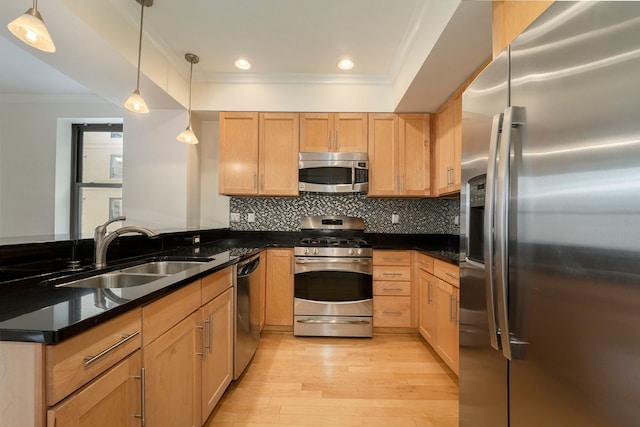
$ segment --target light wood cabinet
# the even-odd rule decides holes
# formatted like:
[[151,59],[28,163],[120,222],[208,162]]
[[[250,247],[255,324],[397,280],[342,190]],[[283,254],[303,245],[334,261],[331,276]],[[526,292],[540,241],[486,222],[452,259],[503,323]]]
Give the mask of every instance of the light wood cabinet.
[[461,101],[462,91],[459,91],[442,106],[435,117],[434,165],[434,195],[444,195],[460,191],[461,116],[462,112],[462,106]]
[[457,374],[458,370],[458,289],[446,282],[440,279],[436,279],[438,284],[435,288],[434,296],[436,303],[436,351],[453,371]]
[[196,350],[201,348],[201,332],[198,312],[195,312],[182,320],[150,344],[143,348],[143,362],[145,369],[145,400],[146,426],[153,426],[200,427],[201,423],[200,372],[200,355],[196,354]]
[[202,375],[201,395],[202,421],[207,419],[221,398],[233,378],[233,288],[228,288],[201,308],[201,318],[203,322]]
[[416,256],[416,274],[418,282],[418,288],[419,301],[418,308],[419,312],[418,321],[418,330],[428,343],[435,347],[436,309],[436,303],[434,299],[435,287],[437,283],[437,279],[433,275],[433,258],[417,253]]
[[73,392],[140,347],[141,343],[141,336],[140,309],[130,311],[56,345],[46,346],[46,367],[47,405],[52,406]]
[[267,253],[266,292],[265,324],[275,326],[293,326],[294,273],[294,258],[292,249],[280,249],[268,248]]
[[219,117],[219,193],[230,195],[258,195],[258,154],[259,120],[258,113],[252,112],[220,112]]
[[298,189],[299,113],[275,113],[221,112],[219,134],[219,193],[230,195],[297,196]]
[[419,294],[419,311],[418,330],[425,339],[447,364],[457,375],[459,364],[459,267],[449,263],[416,252],[415,265],[418,278]]
[[374,327],[402,327],[407,328],[415,326],[414,317],[415,310],[413,306],[413,288],[411,280],[411,251],[383,250],[374,250],[373,257],[373,306],[374,310],[373,321]]
[[512,1],[494,0],[492,6],[492,49],[494,58],[543,12],[554,2],[552,1],[539,0],[531,1]]
[[373,197],[424,197],[430,195],[430,116],[426,114],[380,114],[369,114],[369,141],[370,179],[368,196]]
[[141,356],[139,350],[110,369],[104,374],[87,386],[49,410],[47,414],[47,422],[49,427],[110,427],[116,426],[129,427],[138,427],[142,425],[141,399]]
[[300,152],[367,152],[367,113],[301,113],[300,122]]

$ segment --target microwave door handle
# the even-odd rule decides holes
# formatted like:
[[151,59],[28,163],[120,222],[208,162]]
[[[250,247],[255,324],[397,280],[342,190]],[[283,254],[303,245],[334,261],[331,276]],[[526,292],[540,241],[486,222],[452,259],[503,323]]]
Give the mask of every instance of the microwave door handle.
[[351,173],[352,187],[352,191],[355,191],[356,177],[356,173],[355,162],[352,162]]
[[493,348],[500,351],[501,347],[498,338],[498,333],[495,300],[494,254],[494,230],[495,208],[495,191],[496,183],[495,179],[499,141],[501,134],[503,118],[503,113],[498,113],[493,118],[489,147],[489,154],[487,167],[485,201],[485,214],[483,227],[484,243],[485,273],[485,292],[487,309],[490,343]]

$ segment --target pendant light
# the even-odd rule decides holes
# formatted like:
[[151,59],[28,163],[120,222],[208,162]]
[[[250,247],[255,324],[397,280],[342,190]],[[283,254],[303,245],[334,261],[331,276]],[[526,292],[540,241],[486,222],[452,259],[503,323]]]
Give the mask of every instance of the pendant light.
[[189,144],[198,144],[198,140],[193,131],[191,127],[191,109],[192,87],[192,81],[193,65],[199,63],[199,58],[196,54],[186,53],[185,58],[190,64],[189,94],[188,115],[188,127],[177,136],[177,140],[184,143]]
[[33,7],[28,9],[25,13],[8,24],[8,28],[14,36],[31,46],[46,52],[55,52],[56,48],[41,16],[37,9],[37,0],[33,0]]
[[136,88],[128,99],[125,101],[124,106],[127,110],[137,113],[148,113],[149,111],[145,101],[140,92],[140,74],[141,54],[141,50],[143,30],[143,24],[144,10],[145,6],[150,8],[153,4],[153,0],[136,0],[141,6],[141,17],[140,24],[139,43],[138,56],[137,79]]

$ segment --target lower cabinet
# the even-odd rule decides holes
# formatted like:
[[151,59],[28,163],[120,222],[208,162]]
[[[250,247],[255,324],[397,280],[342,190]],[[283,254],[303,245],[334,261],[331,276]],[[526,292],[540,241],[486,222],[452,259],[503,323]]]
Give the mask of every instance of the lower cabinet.
[[144,348],[144,367],[145,385],[144,390],[146,426],[200,427],[201,423],[200,396],[200,383],[199,376],[201,355],[197,354],[196,349],[200,347],[201,332],[198,312],[194,312]]
[[115,426],[130,427],[138,427],[142,425],[141,399],[141,355],[139,350],[116,365],[83,389],[49,410],[47,416],[47,424],[51,427],[67,426],[80,427],[111,427]]
[[411,251],[385,250],[374,250],[373,255],[373,327],[407,328],[416,326],[413,321],[411,270]]
[[457,374],[459,365],[459,267],[422,254],[417,253],[415,270],[418,277],[419,299],[418,310],[419,314],[418,325],[419,332],[452,370]]
[[294,257],[292,249],[279,249],[269,248],[267,254],[266,289],[265,294],[266,301],[265,314],[265,324],[275,326],[293,326],[294,275]]
[[202,393],[201,405],[202,411],[202,422],[206,421],[220,399],[233,378],[233,289],[229,288],[220,295],[200,309],[203,324],[202,353],[202,383],[201,387]]

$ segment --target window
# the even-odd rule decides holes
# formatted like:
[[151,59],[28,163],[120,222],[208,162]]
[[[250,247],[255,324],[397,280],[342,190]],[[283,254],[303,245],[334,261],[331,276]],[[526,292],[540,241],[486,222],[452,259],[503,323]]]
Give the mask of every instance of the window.
[[72,124],[73,142],[72,161],[71,222],[70,227],[72,235],[90,236],[96,226],[108,220],[122,215],[122,182],[123,160],[123,124]]

